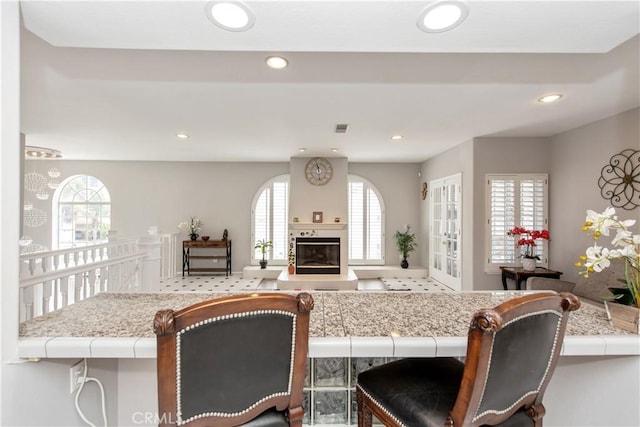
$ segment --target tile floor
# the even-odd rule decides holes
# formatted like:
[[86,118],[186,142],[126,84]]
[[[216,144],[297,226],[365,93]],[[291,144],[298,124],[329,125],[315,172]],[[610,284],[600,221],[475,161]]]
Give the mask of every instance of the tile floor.
[[[221,275],[194,275],[186,277],[178,276],[161,281],[161,292],[176,292],[180,291],[193,292],[248,292],[277,290],[277,280],[253,278],[244,280],[240,274],[234,274],[228,277]],[[358,281],[358,290],[365,291],[385,291],[438,292],[452,291],[453,290],[440,283],[425,277],[417,278],[396,278],[366,279]]]

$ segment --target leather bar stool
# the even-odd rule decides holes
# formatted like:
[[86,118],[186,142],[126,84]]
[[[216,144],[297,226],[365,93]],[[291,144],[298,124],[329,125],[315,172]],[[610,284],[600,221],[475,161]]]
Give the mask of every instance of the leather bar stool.
[[426,358],[402,359],[359,373],[356,390],[358,409],[358,427],[372,426],[372,413],[387,426],[425,427],[430,426],[476,426],[489,425],[512,426],[541,426],[545,410],[542,399],[559,357],[569,312],[578,309],[581,303],[573,294],[544,292],[511,299],[492,309],[483,309],[474,314],[469,328],[466,358],[464,363],[454,358]]

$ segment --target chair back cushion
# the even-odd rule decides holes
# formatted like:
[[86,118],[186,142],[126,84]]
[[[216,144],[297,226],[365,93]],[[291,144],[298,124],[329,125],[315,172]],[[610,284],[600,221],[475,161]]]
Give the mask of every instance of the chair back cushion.
[[521,402],[530,396],[534,396],[538,393],[549,370],[562,321],[562,313],[554,310],[530,313],[503,325],[501,329],[496,331],[491,352],[482,400],[477,410],[476,418],[488,413],[504,413],[520,406]]
[[243,313],[233,318],[220,317],[208,319],[200,324],[177,332],[177,347],[179,364],[177,372],[178,402],[181,419],[188,420],[204,414],[214,413],[231,416],[239,414],[272,397],[290,394],[294,349],[295,315],[287,312],[273,313],[262,311]]
[[558,294],[544,292],[511,299],[493,309],[480,310],[474,314],[469,331],[467,355],[463,377],[457,399],[451,414],[453,425],[496,425],[505,421],[516,412],[525,408],[533,419],[544,416],[542,397],[556,365],[564,336],[569,311],[577,309],[581,304],[574,295],[567,293]]
[[[214,299],[190,306],[178,311],[164,310],[158,312],[154,320],[154,330],[157,336],[158,390],[159,413],[167,425],[215,425],[221,427],[242,425],[273,410],[285,411],[288,418],[300,424],[303,414],[302,401],[308,349],[309,314],[314,305],[310,294],[302,293],[296,296],[281,294],[262,294],[240,295]],[[280,425],[283,417],[263,417],[257,425]],[[276,424],[266,422],[267,418],[277,420]]]

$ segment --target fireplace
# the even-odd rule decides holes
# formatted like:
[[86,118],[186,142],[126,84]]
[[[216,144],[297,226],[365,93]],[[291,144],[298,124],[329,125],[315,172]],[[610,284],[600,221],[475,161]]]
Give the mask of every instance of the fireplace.
[[340,237],[298,237],[296,240],[296,274],[340,274]]

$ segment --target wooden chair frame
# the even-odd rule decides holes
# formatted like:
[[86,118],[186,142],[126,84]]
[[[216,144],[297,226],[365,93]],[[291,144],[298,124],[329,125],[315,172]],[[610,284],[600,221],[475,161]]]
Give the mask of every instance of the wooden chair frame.
[[[313,300],[310,294],[302,293],[296,296],[277,293],[236,295],[208,300],[177,311],[163,310],[157,312],[154,319],[154,331],[157,336],[158,411],[161,426],[187,425],[191,427],[211,426],[230,427],[244,424],[274,406],[279,411],[286,410],[290,426],[301,427],[304,410],[302,406],[308,351],[309,322],[310,312],[313,308]],[[295,350],[293,356],[293,371],[290,394],[270,397],[236,416],[222,416],[209,415],[186,422],[177,419],[178,395],[177,391],[176,336],[179,331],[207,320],[239,313],[259,312],[263,310],[276,310],[291,313],[295,319]]]
[[[492,309],[481,309],[473,315],[469,330],[466,357],[462,380],[455,403],[445,424],[446,427],[493,425],[503,422],[524,406],[535,426],[541,426],[545,410],[542,399],[558,360],[568,319],[568,313],[581,307],[579,299],[570,293],[543,292],[511,299]],[[489,413],[480,416],[476,415],[483,395],[490,364],[491,352],[497,332],[505,325],[524,316],[549,310],[558,311],[560,318],[552,353],[550,357],[547,372],[539,386],[538,393],[527,396],[509,411],[502,414]],[[382,407],[357,385],[356,393],[359,427],[368,427],[372,425],[372,415],[376,416],[385,426],[406,427],[391,413]]]

